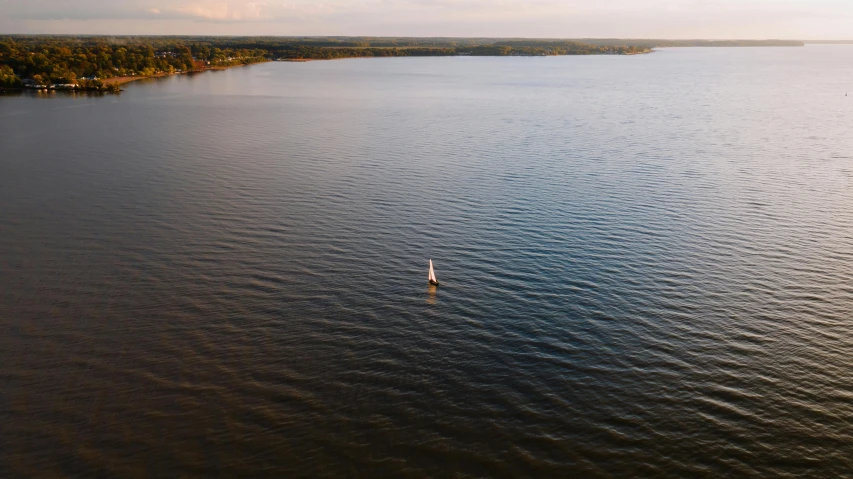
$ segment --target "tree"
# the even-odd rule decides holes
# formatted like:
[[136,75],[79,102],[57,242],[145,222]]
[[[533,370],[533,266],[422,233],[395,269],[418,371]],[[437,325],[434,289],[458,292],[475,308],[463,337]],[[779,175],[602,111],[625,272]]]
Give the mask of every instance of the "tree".
[[0,88],[17,88],[21,87],[21,80],[15,75],[14,70],[10,67],[6,65],[0,65]]
[[50,81],[49,76],[40,74],[35,74],[31,77],[37,84],[41,85],[46,86],[50,84]]

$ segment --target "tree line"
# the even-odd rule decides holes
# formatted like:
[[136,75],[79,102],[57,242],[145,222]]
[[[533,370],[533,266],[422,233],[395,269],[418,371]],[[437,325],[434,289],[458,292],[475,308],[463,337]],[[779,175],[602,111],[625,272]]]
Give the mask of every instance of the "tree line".
[[426,38],[318,37],[133,37],[42,35],[19,35],[0,38],[0,87],[20,87],[25,80],[36,85],[75,84],[94,89],[100,88],[104,79],[121,76],[147,76],[246,64],[277,59],[330,59],[358,57],[435,56],[476,55],[484,56],[622,54],[645,53],[649,48],[625,45],[598,45],[569,41]]
[[750,40],[707,41],[703,40],[652,40],[586,39],[574,40],[457,38],[336,37],[297,37],[117,36],[16,35],[0,38],[0,88],[17,88],[25,82],[38,85],[73,84],[89,89],[104,89],[104,79],[122,76],[147,76],[231,66],[273,60],[333,59],[358,57],[445,56],[469,55],[474,56],[524,56],[613,54],[620,55],[647,53],[656,47],[685,46],[801,46],[803,42],[775,40],[758,41]]
[[0,39],[0,87],[11,88],[20,87],[27,83],[44,86],[54,84],[74,84],[86,89],[107,89],[102,80],[122,76],[144,76],[202,70],[208,68],[230,66],[266,61],[268,52],[261,50],[222,48],[206,43],[181,41],[168,38],[147,38],[137,39],[129,37],[111,38],[97,37],[43,36],[19,36]]

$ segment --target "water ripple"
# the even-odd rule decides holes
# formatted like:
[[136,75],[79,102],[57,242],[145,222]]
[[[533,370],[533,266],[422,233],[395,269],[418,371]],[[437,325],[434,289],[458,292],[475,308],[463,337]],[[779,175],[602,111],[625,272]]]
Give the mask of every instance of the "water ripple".
[[[811,46],[800,49],[673,49],[638,58],[438,58],[272,64],[132,85],[118,98],[63,98],[0,97],[0,352],[0,469],[14,476],[242,476],[493,477],[497,476],[682,477],[688,476],[843,477],[853,469],[853,375],[853,221],[850,157],[853,110],[836,92],[853,74],[848,47]],[[435,260],[442,287],[427,288],[426,259]]]

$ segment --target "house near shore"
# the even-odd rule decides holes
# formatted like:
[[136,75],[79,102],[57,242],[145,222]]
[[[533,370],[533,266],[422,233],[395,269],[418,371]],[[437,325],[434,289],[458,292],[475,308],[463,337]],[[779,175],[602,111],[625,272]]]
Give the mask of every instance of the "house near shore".
[[94,81],[99,79],[97,76],[93,75],[91,76],[87,76],[79,78],[82,80],[90,81]]
[[30,78],[26,79],[23,79],[21,82],[24,88],[40,89],[44,89],[48,88],[35,80]]

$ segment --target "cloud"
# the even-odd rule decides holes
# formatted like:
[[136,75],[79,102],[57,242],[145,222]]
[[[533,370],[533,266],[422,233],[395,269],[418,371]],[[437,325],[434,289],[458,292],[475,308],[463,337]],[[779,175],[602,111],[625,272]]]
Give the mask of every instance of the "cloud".
[[424,14],[439,14],[448,19],[489,21],[495,20],[529,18],[548,18],[557,15],[564,15],[569,14],[577,10],[576,1],[566,0],[406,0],[403,4],[407,4],[413,10],[419,10]]
[[170,14],[176,18],[188,18],[196,21],[221,22],[248,22],[286,20],[300,20],[312,18],[320,18],[342,12],[340,6],[326,3],[288,3],[272,0],[191,0],[190,1],[167,9],[163,7],[162,12]]
[[847,38],[853,30],[853,1],[849,0],[72,0],[0,0],[0,33],[50,33],[288,35],[484,36],[580,37],[773,38]]
[[220,21],[245,21],[260,20],[268,17],[264,11],[264,7],[268,4],[264,1],[229,1],[203,0],[175,8],[176,12],[195,18],[207,20]]

